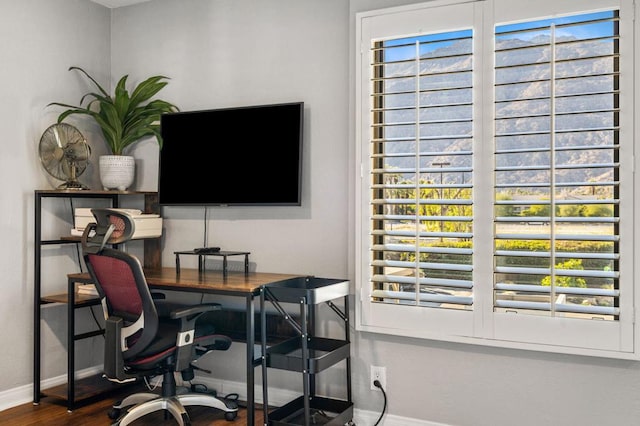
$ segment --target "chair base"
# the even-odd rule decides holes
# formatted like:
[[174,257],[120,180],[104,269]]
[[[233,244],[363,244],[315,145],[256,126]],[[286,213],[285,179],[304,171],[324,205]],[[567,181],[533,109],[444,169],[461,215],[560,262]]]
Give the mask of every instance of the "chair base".
[[[223,401],[209,394],[188,393],[166,397],[152,393],[139,393],[128,396],[120,402],[114,405],[110,417],[119,417],[111,426],[126,426],[142,416],[161,410],[165,410],[172,414],[180,426],[186,426],[190,425],[190,420],[188,414],[185,409],[186,406],[205,406],[214,408],[225,412],[225,419],[229,421],[236,419],[238,409],[237,404],[233,401]],[[131,406],[124,414],[120,415],[122,410]]]

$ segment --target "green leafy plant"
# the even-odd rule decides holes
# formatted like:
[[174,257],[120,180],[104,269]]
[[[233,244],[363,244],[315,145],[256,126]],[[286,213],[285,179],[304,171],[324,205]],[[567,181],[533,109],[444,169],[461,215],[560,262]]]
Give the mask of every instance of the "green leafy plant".
[[[581,277],[569,276],[555,276],[555,285],[558,287],[570,287],[587,288],[587,284],[585,279]],[[556,268],[562,270],[584,270],[581,259],[569,259],[569,260],[556,264]],[[547,276],[542,279],[541,284],[543,286],[551,286],[551,276]]]
[[78,71],[91,81],[98,92],[88,92],[82,97],[79,106],[56,102],[51,103],[47,106],[58,106],[68,108],[58,116],[58,124],[73,114],[90,115],[100,127],[106,143],[113,155],[122,155],[126,148],[145,137],[154,136],[162,149],[162,138],[160,132],[160,116],[164,113],[179,111],[176,106],[166,101],[158,99],[150,100],[168,84],[168,78],[160,75],[150,77],[137,85],[130,94],[126,87],[128,75],[123,76],[117,83],[113,96],[103,89],[95,79],[80,67],[72,66],[68,71]]

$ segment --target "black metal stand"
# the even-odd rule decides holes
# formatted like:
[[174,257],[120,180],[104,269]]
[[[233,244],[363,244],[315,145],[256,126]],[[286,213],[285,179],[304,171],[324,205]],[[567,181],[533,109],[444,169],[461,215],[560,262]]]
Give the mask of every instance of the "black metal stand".
[[214,256],[223,257],[223,276],[227,277],[228,269],[228,265],[227,258],[230,256],[237,256],[241,255],[245,256],[244,263],[244,272],[246,276],[249,272],[249,256],[250,252],[238,251],[220,251],[208,253],[204,253],[193,250],[186,251],[177,251],[173,253],[176,255],[176,272],[180,274],[180,255],[198,255],[198,271],[204,271],[204,256]]

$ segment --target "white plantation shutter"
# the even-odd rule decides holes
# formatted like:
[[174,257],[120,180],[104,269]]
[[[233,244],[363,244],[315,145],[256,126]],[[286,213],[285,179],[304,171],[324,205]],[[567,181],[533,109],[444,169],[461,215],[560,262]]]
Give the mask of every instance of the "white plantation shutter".
[[470,2],[445,0],[358,14],[357,31],[356,133],[358,166],[356,246],[356,328],[365,331],[476,344],[620,358],[637,358],[635,319],[640,273],[634,271],[636,241],[640,240],[633,200],[635,192],[633,118],[633,9],[631,0],[591,0],[588,11],[580,0],[517,2],[498,0]]
[[495,262],[494,287],[496,309],[590,318],[616,320],[619,314],[619,166],[619,39],[617,10],[498,26],[495,32]]
[[473,250],[472,215],[473,85],[472,30],[462,30],[421,36],[374,42],[372,46],[373,70],[371,81],[372,94],[371,153],[372,164],[370,181],[371,201],[370,229],[371,235],[372,301],[382,303],[396,303],[446,308],[466,309],[472,305],[472,258]]

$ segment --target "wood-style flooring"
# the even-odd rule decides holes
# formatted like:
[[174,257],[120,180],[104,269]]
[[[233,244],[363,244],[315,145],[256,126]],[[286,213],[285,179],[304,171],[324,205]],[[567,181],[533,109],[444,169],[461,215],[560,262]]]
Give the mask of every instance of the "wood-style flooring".
[[[77,408],[69,413],[64,404],[51,398],[43,398],[39,405],[35,406],[31,403],[21,405],[0,412],[0,426],[34,426],[38,425],[57,426],[108,426],[112,423],[107,414],[113,402],[119,398],[116,394],[105,399]],[[225,420],[223,412],[211,408],[201,407],[187,407],[192,426],[235,426],[247,424],[247,411],[241,403],[241,407],[235,420],[231,421]],[[179,424],[169,415],[166,420],[162,412],[149,414],[135,421],[132,425],[139,426],[171,426]],[[261,406],[255,412],[255,425],[263,425],[263,416]]]

